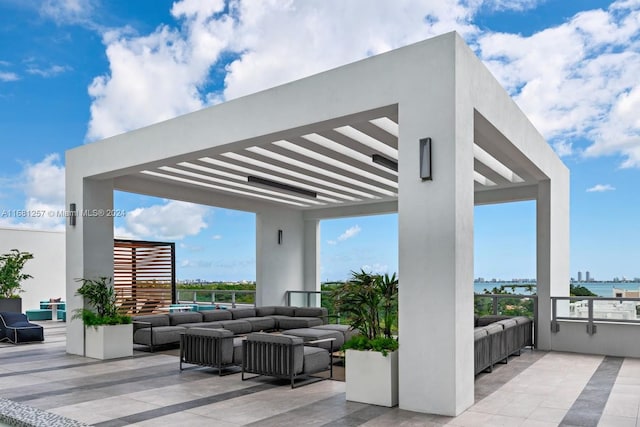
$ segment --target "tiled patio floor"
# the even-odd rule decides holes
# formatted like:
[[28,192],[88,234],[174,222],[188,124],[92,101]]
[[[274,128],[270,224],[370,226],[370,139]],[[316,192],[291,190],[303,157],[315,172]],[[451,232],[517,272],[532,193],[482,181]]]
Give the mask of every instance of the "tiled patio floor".
[[265,379],[241,382],[240,375],[217,376],[212,370],[196,368],[179,372],[176,351],[152,353],[136,351],[134,357],[104,362],[65,354],[65,323],[42,322],[46,327],[46,343],[16,346],[0,343],[0,397],[91,425],[102,426],[172,426],[213,425],[221,427],[245,425],[270,426],[432,426],[441,425],[464,426],[632,426],[639,427],[640,395],[640,360],[525,350],[520,357],[511,358],[508,364],[498,366],[493,373],[479,375],[475,383],[476,404],[456,418],[415,413],[394,408],[390,409],[345,401],[344,382],[324,381],[292,390],[281,382]]

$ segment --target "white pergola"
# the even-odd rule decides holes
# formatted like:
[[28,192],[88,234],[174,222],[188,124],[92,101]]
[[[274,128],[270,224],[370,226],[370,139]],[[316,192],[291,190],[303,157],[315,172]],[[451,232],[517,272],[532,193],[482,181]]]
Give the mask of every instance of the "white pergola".
[[[283,305],[286,290],[319,290],[319,220],[330,218],[397,212],[399,225],[399,270],[400,408],[410,410],[456,416],[474,403],[473,340],[473,205],[535,199],[537,208],[537,273],[539,304],[538,348],[550,348],[550,295],[568,295],[569,271],[569,172],[562,162],[458,34],[450,33],[310,77],[68,151],[66,158],[66,201],[81,211],[113,209],[114,189],[256,213],[257,305]],[[77,278],[113,274],[113,217],[80,215],[75,226],[67,225],[67,299],[70,310],[81,308],[84,300],[76,296]],[[83,355],[83,326],[79,320],[70,320],[67,329],[67,352]],[[431,138],[431,179],[421,178],[421,140]]]

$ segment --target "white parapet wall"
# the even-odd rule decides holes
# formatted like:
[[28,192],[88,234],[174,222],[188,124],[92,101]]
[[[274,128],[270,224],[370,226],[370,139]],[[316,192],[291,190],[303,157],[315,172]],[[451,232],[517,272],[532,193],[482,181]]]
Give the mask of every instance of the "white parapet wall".
[[596,329],[596,333],[591,335],[587,333],[587,322],[582,321],[558,320],[559,331],[551,334],[551,350],[587,354],[597,354],[624,357],[640,357],[640,323],[594,322]]
[[4,254],[13,249],[32,253],[34,258],[26,262],[24,272],[34,277],[25,281],[22,286],[25,291],[21,295],[23,312],[29,309],[39,308],[39,301],[54,298],[61,298],[66,301],[65,272],[65,231],[52,231],[0,228],[0,253]]

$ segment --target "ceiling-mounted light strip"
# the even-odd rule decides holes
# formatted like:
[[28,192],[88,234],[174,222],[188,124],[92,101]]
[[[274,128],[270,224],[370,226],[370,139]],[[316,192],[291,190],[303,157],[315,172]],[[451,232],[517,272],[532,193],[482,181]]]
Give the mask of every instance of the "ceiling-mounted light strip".
[[269,158],[293,165],[303,169],[306,169],[333,179],[355,185],[370,191],[393,197],[397,197],[397,193],[366,183],[335,173],[319,167],[295,160],[279,154],[264,149],[260,147],[249,147],[247,150],[263,156]]
[[[239,181],[246,182],[246,176],[250,174],[255,174],[255,172],[247,168],[243,168],[245,173],[246,174],[240,175],[227,172],[201,165],[188,162],[181,162],[177,165],[187,168],[203,172],[208,174],[221,176],[233,179]],[[341,203],[343,201],[321,195],[317,195],[316,199],[333,203]],[[297,183],[293,181],[282,179],[281,182],[292,185],[296,185]],[[311,191],[316,191],[313,186],[305,187]],[[269,179],[269,176],[263,176],[263,178]],[[266,193],[267,190],[260,190]],[[255,189],[255,187],[250,187],[251,189]]]
[[379,154],[373,154],[371,157],[371,161],[375,163],[383,166],[387,168],[396,172],[398,171],[398,165],[397,161],[388,158]]
[[387,117],[383,117],[375,119],[368,121],[372,124],[376,126],[397,138],[399,135],[399,127],[397,123]]
[[[163,166],[158,169],[163,171],[186,176],[201,180],[213,182],[224,185],[227,185],[245,190],[258,192],[278,197],[284,197],[303,202],[318,205],[326,205],[326,203],[322,203],[315,200],[309,200],[304,198],[278,192],[261,188],[256,188],[247,184],[214,177],[190,171],[167,166]],[[246,177],[238,177],[245,182]]]
[[[374,196],[336,184],[292,171],[254,159],[235,153],[225,153],[221,155],[253,166],[262,168],[320,185],[359,195],[366,198],[374,198]],[[275,175],[266,173],[259,173],[255,170],[250,168],[207,157],[198,159],[201,161],[212,165],[229,169],[241,172],[247,175],[253,175],[260,176],[267,179],[274,179],[286,183],[302,187],[318,193],[325,194],[342,199],[352,201],[360,201],[360,199],[344,194],[311,185],[303,186],[301,183]],[[317,197],[321,200],[321,195]]]
[[317,193],[304,189],[279,182],[270,180],[255,176],[248,176],[247,178],[248,182],[254,183],[271,187],[286,191],[292,192],[315,198],[317,197]]
[[174,176],[153,171],[144,170],[139,173],[171,180],[200,186],[214,189],[243,195],[263,199],[300,207],[309,207],[309,205],[288,200],[272,197],[262,195],[238,190],[193,180]]
[[350,126],[342,126],[344,127],[335,128],[334,130],[360,143],[365,145],[373,150],[381,153],[390,158],[394,159],[398,159],[398,150],[370,136],[365,133]]

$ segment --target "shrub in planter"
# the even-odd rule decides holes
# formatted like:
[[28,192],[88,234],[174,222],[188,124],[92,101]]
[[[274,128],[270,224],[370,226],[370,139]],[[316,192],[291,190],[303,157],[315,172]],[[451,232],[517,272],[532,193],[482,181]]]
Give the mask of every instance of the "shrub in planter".
[[22,282],[27,279],[32,278],[32,276],[22,272],[25,264],[28,260],[33,259],[33,254],[27,252],[23,252],[13,248],[10,252],[0,255],[0,298],[19,298],[19,293],[24,292],[22,288]]
[[118,313],[118,308],[116,304],[116,297],[114,289],[111,285],[111,278],[107,277],[100,277],[96,279],[77,279],[77,281],[82,282],[82,286],[77,290],[77,294],[83,296],[93,308],[91,309],[85,308],[76,310],[74,318],[80,318],[86,326],[112,325],[123,324],[130,324],[132,320],[130,316]]

